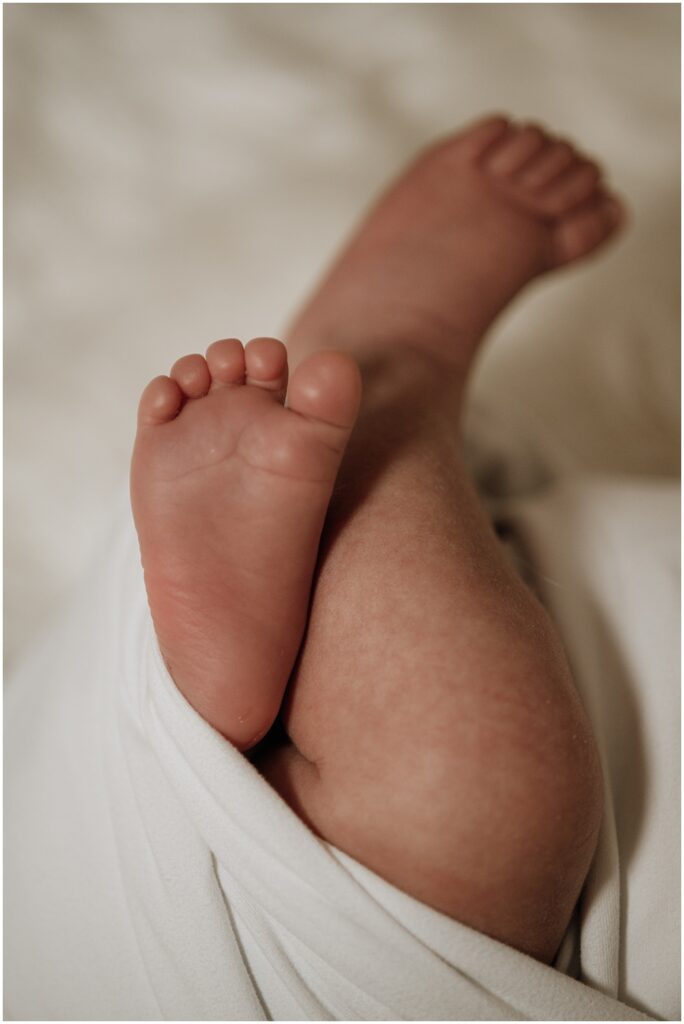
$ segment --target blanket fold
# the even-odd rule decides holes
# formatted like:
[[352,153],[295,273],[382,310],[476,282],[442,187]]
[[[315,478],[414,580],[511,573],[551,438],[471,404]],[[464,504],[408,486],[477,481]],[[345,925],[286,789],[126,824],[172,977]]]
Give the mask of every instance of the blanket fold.
[[[582,906],[554,969],[425,907],[311,833],[250,764],[188,706],[165,670],[152,629],[133,530],[127,518],[77,601],[34,650],[10,684],[6,705],[7,739],[5,968],[6,1016],[11,1019],[316,1019],[376,1020],[391,1019],[650,1019],[654,1006],[628,1006],[619,974],[623,958],[615,817],[611,805]],[[526,509],[516,509],[518,523],[536,522]],[[570,976],[572,962],[581,964],[581,980]]]

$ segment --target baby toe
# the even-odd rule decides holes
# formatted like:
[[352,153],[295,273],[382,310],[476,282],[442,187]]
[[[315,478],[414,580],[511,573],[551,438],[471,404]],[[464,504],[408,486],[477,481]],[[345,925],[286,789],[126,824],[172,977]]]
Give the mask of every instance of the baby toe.
[[159,376],[152,380],[143,391],[138,408],[138,422],[140,426],[154,426],[167,422],[175,417],[183,404],[184,395],[176,381],[166,376]]
[[502,115],[495,114],[482,119],[472,125],[453,140],[458,146],[459,152],[469,160],[478,160],[495,143],[499,140],[508,132],[510,124],[508,118]]
[[192,354],[181,358],[175,362],[170,372],[170,376],[178,385],[187,398],[198,398],[206,395],[211,384],[211,376],[206,361],[202,355]]
[[206,354],[206,359],[212,379],[212,387],[232,386],[244,384],[245,380],[245,351],[241,342],[235,338],[217,340],[208,347]]
[[283,400],[287,386],[288,367],[286,346],[278,339],[266,337],[252,339],[245,347],[246,384],[268,390]]

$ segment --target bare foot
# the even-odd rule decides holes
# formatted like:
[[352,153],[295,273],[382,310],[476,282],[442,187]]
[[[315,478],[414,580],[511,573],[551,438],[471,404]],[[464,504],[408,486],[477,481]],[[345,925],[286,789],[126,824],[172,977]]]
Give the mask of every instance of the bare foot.
[[289,347],[298,359],[325,343],[352,351],[364,374],[364,402],[328,513],[305,640],[283,709],[283,726],[292,743],[266,751],[257,763],[270,782],[314,830],[401,889],[467,925],[550,963],[567,926],[594,853],[602,815],[602,778],[596,746],[552,621],[509,564],[472,485],[454,431],[473,355],[498,312],[534,277],[596,251],[617,230],[623,207],[603,186],[598,168],[566,144],[533,127],[517,128],[502,118],[491,118],[429,149],[380,200],[292,327]]
[[435,145],[422,154],[376,205],[292,328],[288,347],[298,354],[331,342],[358,351],[376,344],[404,342],[458,362],[461,367],[470,360],[485,330],[506,304],[535,276],[592,254],[611,237],[624,219],[623,205],[605,187],[598,166],[567,143],[530,124],[520,127],[497,115]]
[[337,471],[357,414],[360,397],[360,373],[349,355],[318,351],[298,366],[287,391],[287,357],[285,347],[275,339],[261,338],[244,347],[235,338],[214,343],[205,356],[191,355],[178,360],[168,377],[155,378],[142,394],[131,474],[131,496],[150,606],[160,646],[175,683],[198,712],[240,749],[249,749],[267,732],[277,714],[303,632],[321,530]]

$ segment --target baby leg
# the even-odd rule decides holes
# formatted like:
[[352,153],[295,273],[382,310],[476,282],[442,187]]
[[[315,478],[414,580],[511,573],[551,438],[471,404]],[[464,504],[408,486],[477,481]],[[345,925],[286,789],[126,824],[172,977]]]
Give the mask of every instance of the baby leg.
[[535,128],[518,129],[495,118],[428,152],[377,207],[293,328],[289,346],[295,360],[324,341],[349,349],[361,364],[364,386],[361,415],[341,468],[326,525],[306,638],[282,715],[291,744],[264,755],[259,766],[273,785],[315,831],[412,895],[463,922],[543,960],[553,958],[593,857],[602,812],[600,767],[589,723],[577,696],[557,634],[545,611],[509,566],[474,492],[453,433],[469,369],[483,332],[501,309],[532,277],[591,251],[613,231],[620,207],[603,189],[594,166]]

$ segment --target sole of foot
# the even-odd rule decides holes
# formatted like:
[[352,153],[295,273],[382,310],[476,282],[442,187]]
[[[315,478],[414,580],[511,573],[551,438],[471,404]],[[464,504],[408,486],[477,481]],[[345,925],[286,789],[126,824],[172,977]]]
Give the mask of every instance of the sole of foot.
[[239,749],[248,750],[266,734],[277,714],[303,635],[320,536],[338,468],[358,412],[361,389],[359,369],[348,355],[332,351],[318,351],[300,364],[288,384],[287,350],[279,340],[259,337],[243,347],[237,339],[224,339],[211,345],[204,356],[191,354],[177,361],[168,375],[155,378],[142,393],[131,471],[131,497],[150,608],[162,655],[177,686],[199,713]]

